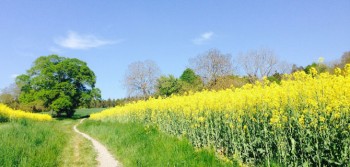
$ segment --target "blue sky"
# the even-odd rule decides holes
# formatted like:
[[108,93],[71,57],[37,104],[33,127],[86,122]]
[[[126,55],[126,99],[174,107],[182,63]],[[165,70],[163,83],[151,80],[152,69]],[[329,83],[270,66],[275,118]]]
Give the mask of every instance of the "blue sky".
[[36,0],[30,1],[0,0],[0,89],[5,87],[14,82],[14,77],[19,74],[23,74],[37,57],[54,54],[66,57],[72,57],[84,60],[97,76],[97,87],[101,89],[103,98],[120,98],[127,95],[122,83],[128,65],[134,61],[153,60],[158,64],[163,74],[173,74],[178,77],[188,65],[188,60],[213,48],[219,49],[222,53],[230,53],[233,57],[253,49],[266,48],[272,49],[282,60],[304,66],[318,60],[319,57],[324,57],[326,61],[336,60],[346,51],[350,51],[350,0],[324,0],[316,1],[306,0],[284,1],[279,0],[269,1],[230,1],[207,1],[203,0],[163,1],[159,0],[145,1],[114,1],[66,0],[48,1]]

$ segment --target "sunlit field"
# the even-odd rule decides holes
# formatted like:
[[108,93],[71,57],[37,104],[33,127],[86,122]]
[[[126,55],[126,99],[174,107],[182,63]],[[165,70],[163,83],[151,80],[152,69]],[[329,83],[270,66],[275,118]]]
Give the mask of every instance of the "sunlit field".
[[19,110],[14,110],[10,108],[5,105],[0,103],[0,122],[4,122],[13,120],[26,119],[34,120],[39,121],[49,121],[52,119],[50,115],[44,114],[40,114],[27,112]]
[[338,165],[345,165],[350,163],[350,119],[349,115],[350,107],[350,65],[347,65],[344,70],[336,69],[334,74],[325,73],[317,74],[316,69],[312,69],[311,73],[299,72],[284,76],[281,84],[271,83],[265,80],[252,85],[248,84],[241,88],[235,88],[218,91],[206,91],[195,93],[190,93],[184,96],[174,96],[164,99],[160,98],[129,104],[123,107],[117,107],[95,114],[91,114],[91,119],[115,122],[140,122],[146,125],[154,125],[160,130],[176,136],[182,136],[188,138],[195,147],[214,147],[217,153],[223,155],[228,158],[246,164],[263,164],[270,165],[274,163],[289,166],[295,166],[308,165],[312,166],[325,165],[331,166]]

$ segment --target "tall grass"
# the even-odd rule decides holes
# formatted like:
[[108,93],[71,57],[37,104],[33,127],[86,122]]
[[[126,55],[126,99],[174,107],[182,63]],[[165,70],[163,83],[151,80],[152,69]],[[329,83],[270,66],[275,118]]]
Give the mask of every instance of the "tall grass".
[[214,152],[209,149],[199,151],[194,149],[192,145],[184,138],[180,139],[163,133],[153,127],[144,127],[143,124],[137,123],[120,123],[96,121],[87,120],[81,125],[78,128],[105,144],[123,165],[127,167],[130,166],[202,166],[232,166],[233,164],[217,158]]
[[60,165],[58,166],[65,167],[88,167],[97,166],[96,155],[97,157],[97,155],[93,147],[91,142],[75,132],[72,129],[73,126],[79,122],[72,119],[67,119],[65,120],[58,121],[56,125],[60,126],[60,129],[64,130],[68,135],[69,136],[69,140],[63,150],[59,159],[60,159]]
[[58,166],[60,161],[59,157],[69,138],[67,134],[62,131],[58,125],[57,127],[57,122],[36,122],[28,120],[21,120],[7,123],[0,123],[0,167],[6,167],[21,166],[21,167]]

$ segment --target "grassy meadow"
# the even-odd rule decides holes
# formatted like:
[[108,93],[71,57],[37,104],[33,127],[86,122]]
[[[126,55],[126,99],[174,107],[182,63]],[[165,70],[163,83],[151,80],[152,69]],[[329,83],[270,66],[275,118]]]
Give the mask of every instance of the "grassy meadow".
[[[22,111],[16,111],[2,105],[0,116],[2,119],[2,123],[0,122],[0,167],[26,166],[34,167],[39,166],[60,166],[64,167],[71,166],[84,166],[86,167],[98,165],[95,160],[96,154],[90,142],[81,136],[75,133],[71,128],[78,122],[74,119],[56,120],[52,119],[48,115],[36,114],[29,113]],[[95,112],[100,110],[92,109],[84,113],[84,109],[76,111],[81,114],[90,114],[90,112]]]
[[23,120],[16,122],[4,123],[0,124],[0,154],[1,152],[0,161],[0,166],[10,167],[11,166],[59,166],[60,162],[60,157],[57,155],[60,155],[65,145],[68,143],[69,137],[67,133],[60,129],[60,126],[57,126],[56,123],[50,122],[35,122]]
[[59,166],[66,167],[88,167],[95,166],[97,165],[97,161],[95,159],[97,155],[97,154],[94,149],[91,142],[84,138],[80,135],[74,132],[72,129],[73,126],[78,123],[78,121],[73,119],[69,119],[71,120],[65,120],[57,121],[56,126],[60,126],[61,128],[69,137],[68,141],[64,147],[60,155],[60,162]]
[[[102,108],[95,108],[91,109],[77,109],[72,119],[50,119],[50,121],[40,121],[28,119],[6,119],[7,121],[0,124],[0,154],[0,166],[10,167],[15,166],[43,166],[82,167],[97,166],[97,162],[95,159],[97,155],[90,142],[72,130],[73,126],[79,122],[79,118],[105,110]],[[164,133],[153,127],[144,128],[143,124],[133,123],[121,123],[119,124],[97,121],[88,120],[78,127],[81,131],[85,132],[103,143],[115,156],[125,166],[223,166],[237,166],[231,163],[217,157],[212,149],[195,149],[186,138],[178,138]]]
[[87,120],[78,128],[100,141],[111,150],[111,151],[124,166],[193,166],[211,166],[215,167],[224,166],[238,166],[217,157],[216,156],[214,151],[210,149],[202,149],[198,150],[193,147],[186,138],[178,138],[161,132],[157,129],[153,127],[146,127],[139,123],[120,123],[96,121]]
[[95,113],[105,110],[105,108],[83,108],[79,109],[76,109],[76,110],[72,118],[74,119],[78,119],[84,117],[85,117],[94,113]]
[[82,166],[87,167],[92,166],[96,166],[97,162],[95,160],[96,154],[90,142],[81,136],[72,131],[72,126],[77,123],[77,121],[71,120],[66,120],[46,122],[39,122],[25,120],[17,121],[4,123],[0,123],[0,166],[4,167],[21,166],[39,167],[46,166],[56,166],[69,167]]

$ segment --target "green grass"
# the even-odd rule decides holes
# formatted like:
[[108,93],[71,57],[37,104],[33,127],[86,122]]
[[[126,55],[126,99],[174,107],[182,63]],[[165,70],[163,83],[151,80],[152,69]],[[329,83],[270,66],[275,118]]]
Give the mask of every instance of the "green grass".
[[68,142],[69,136],[65,133],[53,122],[34,122],[22,120],[18,122],[13,122],[0,124],[0,166],[8,167],[15,166],[29,166],[33,167],[40,166],[58,166],[60,162],[59,156],[61,153],[64,147]]
[[92,108],[86,109],[82,108],[84,109],[76,109],[75,114],[74,112],[73,118],[79,118],[87,116],[93,113],[99,112],[105,109],[106,108]]
[[[103,110],[107,109],[105,108],[82,108],[80,109],[76,109],[74,114],[72,118],[75,119],[79,119],[83,117],[85,117],[93,113],[100,112]],[[46,112],[41,112],[41,114],[46,114],[53,115],[51,114],[55,115],[57,113],[52,113],[49,111],[44,111]],[[65,116],[65,113],[61,114],[64,116]]]
[[84,138],[80,135],[74,132],[72,129],[73,126],[79,122],[71,119],[65,120],[59,121],[58,123],[61,127],[62,130],[63,128],[68,135],[69,136],[69,140],[67,144],[63,150],[60,157],[60,165],[58,166],[67,167],[86,167],[95,166],[97,165],[97,161],[95,159],[97,155],[93,147],[91,142]]
[[228,162],[224,162],[216,157],[214,152],[209,150],[195,150],[186,139],[180,139],[160,132],[156,129],[151,127],[146,129],[142,124],[132,123],[116,123],[96,121],[87,120],[78,128],[97,139],[109,149],[125,167],[134,166],[182,166],[226,166],[233,166],[233,164]]
[[0,167],[10,167],[15,166],[24,167],[31,166],[29,167],[54,166],[96,166],[97,162],[95,160],[96,154],[90,142],[81,136],[72,131],[72,126],[78,122],[78,121],[70,119],[72,120],[64,120],[58,121],[56,120],[48,122],[37,122],[25,120],[15,121],[17,122],[0,123]]

